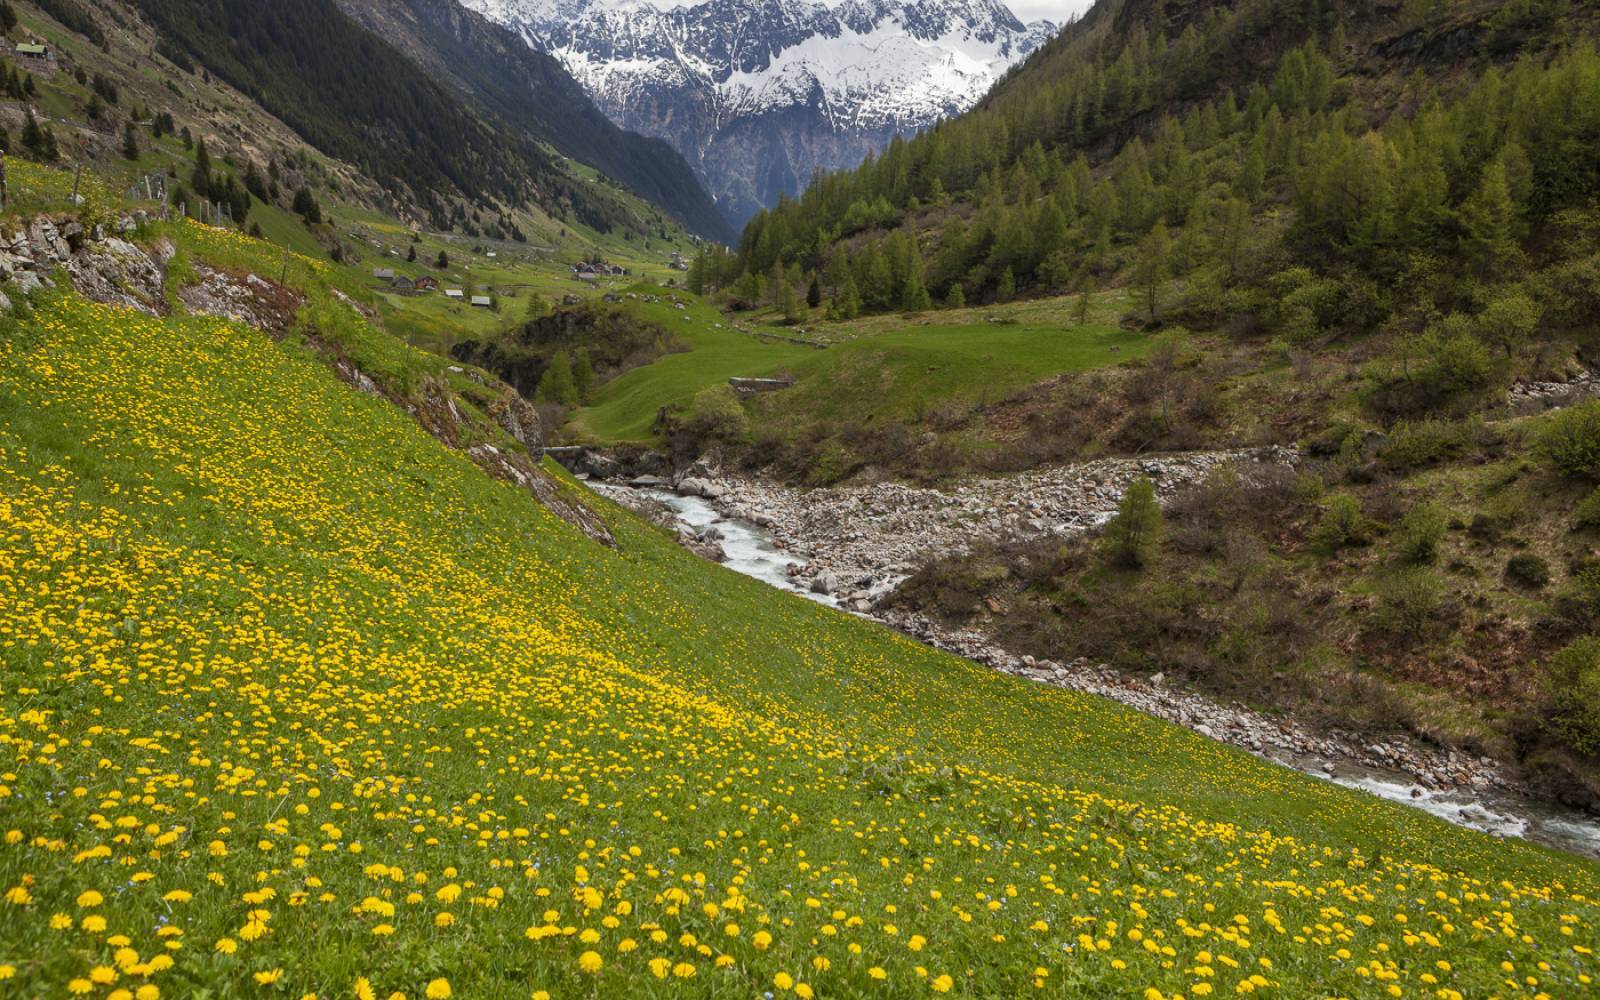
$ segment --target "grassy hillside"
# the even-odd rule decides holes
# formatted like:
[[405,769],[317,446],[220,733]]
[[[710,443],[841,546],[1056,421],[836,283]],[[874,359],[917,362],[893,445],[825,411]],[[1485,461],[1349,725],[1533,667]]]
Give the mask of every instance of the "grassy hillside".
[[[687,405],[699,391],[724,384],[732,377],[765,377],[794,366],[817,350],[813,347],[763,337],[731,327],[717,310],[691,295],[674,295],[682,309],[669,302],[632,302],[629,307],[642,318],[665,327],[691,347],[688,353],[671,354],[602,385],[575,418],[575,432],[606,442],[647,442],[653,439],[653,428],[659,408]],[[658,290],[640,287],[633,292],[649,296]]]
[[[144,178],[166,173],[171,194],[182,192],[192,214],[201,208],[192,190],[197,141],[205,141],[216,178],[242,184],[251,165],[272,183],[252,195],[242,230],[257,226],[272,241],[312,255],[328,255],[338,246],[355,272],[366,274],[380,264],[416,274],[445,249],[457,265],[444,275],[457,284],[473,279],[460,265],[491,263],[486,253],[496,252],[501,270],[519,273],[487,276],[482,283],[559,282],[569,263],[597,254],[635,266],[635,272],[666,276],[671,252],[689,252],[694,242],[679,224],[611,179],[543,143],[528,158],[556,178],[544,195],[520,205],[486,207],[440,193],[448,219],[438,220],[418,211],[413,201],[382,189],[359,156],[346,162],[317,147],[267,110],[260,101],[192,62],[181,68],[162,53],[184,57],[132,8],[107,0],[98,17],[119,24],[102,48],[26,2],[15,5],[21,22],[9,35],[13,43],[35,37],[47,41],[58,58],[55,73],[35,72],[33,95],[0,97],[0,122],[12,139],[11,157],[37,158],[18,140],[30,106],[56,133],[61,158],[53,165],[70,170],[80,162],[116,198]],[[323,222],[310,225],[292,210],[294,195],[304,185],[320,205]],[[604,207],[602,220],[557,198],[562,191]],[[94,97],[93,78],[109,80],[118,95],[114,104]],[[422,268],[407,267],[405,257],[412,232],[425,242],[418,247]],[[132,123],[138,159],[125,156],[126,129]],[[0,58],[0,68],[26,71],[38,68]],[[28,205],[7,206],[21,217]]]
[[302,349],[214,319],[146,317],[67,297],[7,322],[0,334],[0,589],[0,770],[2,774],[0,975],[18,995],[317,996],[626,996],[687,995],[1199,996],[1262,991],[1268,995],[1583,995],[1593,987],[1600,870],[1520,843],[1502,843],[1287,771],[1106,703],[989,672],[701,562],[619,511],[612,515],[619,549],[602,548],[422,433],[401,410],[348,389]]
[[[925,420],[933,410],[954,413],[1004,398],[1042,379],[1138,359],[1150,348],[1152,337],[1107,326],[1112,307],[1102,303],[1081,326],[1073,319],[1074,304],[1062,302],[993,311],[967,310],[910,317],[872,317],[849,322],[824,323],[798,331],[766,323],[771,317],[758,314],[743,322],[731,320],[698,296],[675,291],[662,303],[629,302],[627,308],[679,335],[691,351],[668,355],[600,386],[575,414],[572,430],[578,436],[605,442],[645,443],[655,440],[658,410],[684,410],[699,392],[725,384],[729,378],[780,375],[796,380],[795,389],[762,397],[748,407],[752,437],[758,440],[810,438],[819,444],[837,434],[843,425],[910,426]],[[642,286],[631,290],[638,296],[661,291]]]

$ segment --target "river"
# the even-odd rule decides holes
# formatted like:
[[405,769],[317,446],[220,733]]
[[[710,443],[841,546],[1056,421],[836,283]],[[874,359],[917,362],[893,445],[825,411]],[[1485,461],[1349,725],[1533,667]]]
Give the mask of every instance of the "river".
[[[1258,755],[1304,773],[1418,809],[1455,824],[1494,835],[1518,837],[1584,856],[1600,859],[1600,820],[1587,814],[1512,794],[1459,788],[1441,790],[1422,787],[1406,772],[1375,767],[1345,759],[1268,749]],[[725,557],[722,565],[778,588],[836,608],[840,602],[832,595],[816,593],[787,573],[796,556],[777,545],[769,531],[747,520],[725,516],[705,500],[658,489],[638,489],[636,493],[667,506],[683,524],[699,532],[714,531]]]

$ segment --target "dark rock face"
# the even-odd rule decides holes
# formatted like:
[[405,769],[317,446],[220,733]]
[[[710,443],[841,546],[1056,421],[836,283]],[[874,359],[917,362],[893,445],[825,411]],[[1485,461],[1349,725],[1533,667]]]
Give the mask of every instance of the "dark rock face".
[[700,175],[729,223],[741,226],[754,212],[802,189],[815,172],[852,168],[900,135],[909,135],[974,105],[1002,72],[1055,34],[1047,21],[1025,26],[998,0],[849,0],[836,6],[805,0],[712,0],[692,6],[612,6],[609,0],[464,0],[562,62],[606,114],[621,126],[670,141]]

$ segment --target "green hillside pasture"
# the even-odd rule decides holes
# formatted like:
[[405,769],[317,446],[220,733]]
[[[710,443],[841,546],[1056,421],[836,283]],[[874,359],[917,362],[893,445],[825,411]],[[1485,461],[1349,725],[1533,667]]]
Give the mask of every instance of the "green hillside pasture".
[[619,547],[606,549],[426,435],[403,411],[347,388],[306,351],[216,319],[151,317],[63,297],[0,332],[0,826],[0,979],[15,996],[326,997],[818,997],[1220,997],[1593,995],[1600,873],[1592,863],[1485,836],[1290,771],[1107,702],[996,673],[699,560],[653,529],[609,507]]
[[917,420],[937,406],[996,400],[1050,376],[1102,366],[1143,356],[1151,337],[1106,326],[1065,327],[1051,324],[998,324],[980,321],[958,325],[930,325],[862,335],[810,356],[793,367],[799,381],[794,388],[765,398],[760,406],[764,419],[786,422],[795,419],[854,421],[864,423],[880,419]]
[[[631,292],[662,296],[662,303],[629,300],[628,307],[642,317],[658,323],[692,347],[689,352],[668,355],[614,379],[599,389],[588,407],[578,412],[573,425],[581,435],[603,442],[645,442],[651,438],[651,428],[660,407],[687,403],[699,390],[724,383],[732,377],[763,377],[794,368],[808,359],[828,353],[813,347],[736,330],[718,311],[691,294],[638,285]],[[677,297],[685,307],[678,310],[668,297]]]

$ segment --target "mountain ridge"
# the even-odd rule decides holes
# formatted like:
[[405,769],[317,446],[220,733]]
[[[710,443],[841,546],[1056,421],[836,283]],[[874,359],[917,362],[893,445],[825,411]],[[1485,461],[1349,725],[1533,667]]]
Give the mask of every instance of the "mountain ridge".
[[[334,0],[290,0],[265,6],[234,0],[202,0],[199,6],[168,0],[134,0],[134,4],[165,37],[325,152],[355,164],[438,227],[460,211],[456,198],[496,212],[532,203],[605,231],[621,223],[645,231],[652,224],[619,205],[600,188],[569,176],[544,143],[564,153],[596,154],[601,171],[650,190],[673,215],[716,238],[724,232],[689,172],[666,149],[618,130],[592,110],[556,65],[528,57],[517,47],[505,44],[500,67],[527,86],[519,95],[487,84],[482,73],[463,58],[455,75],[432,74],[417,53],[429,50],[460,51],[471,43],[485,59],[495,54],[494,29],[485,23],[477,33],[458,19],[468,14],[448,0],[406,0],[405,18],[394,5],[363,4],[369,22],[386,26],[407,48],[349,16]],[[554,88],[549,114],[536,113],[540,98]],[[319,24],[318,32],[302,32],[300,25]],[[453,13],[463,33],[449,31]]]
[[730,230],[687,163],[670,145],[659,139],[631,133],[610,122],[556,59],[529,47],[509,31],[455,0],[334,0],[346,15],[392,44],[431,75],[486,108],[508,124],[544,138],[559,151],[603,172],[663,209],[704,238],[726,239]]
[[697,169],[730,221],[738,224],[782,195],[797,193],[817,170],[851,169],[897,136],[914,133],[977,103],[1007,67],[1054,35],[1055,25],[1041,21],[1026,26],[998,0],[848,0],[834,4],[787,0],[712,0],[689,6],[571,0],[466,0],[468,5],[558,59],[610,117],[627,128],[669,139]]

